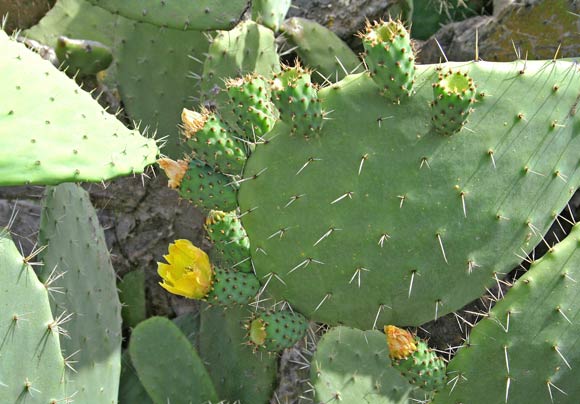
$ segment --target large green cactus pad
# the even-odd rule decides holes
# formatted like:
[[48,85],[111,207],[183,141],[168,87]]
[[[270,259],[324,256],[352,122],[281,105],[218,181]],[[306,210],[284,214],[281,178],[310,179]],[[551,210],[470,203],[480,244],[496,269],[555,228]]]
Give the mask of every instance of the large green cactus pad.
[[217,397],[214,387],[204,366],[195,349],[180,329],[169,320],[161,317],[153,317],[141,323],[133,332],[129,349],[130,355],[140,380],[151,398],[155,404],[171,403],[176,404],[189,404],[194,403],[217,402]]
[[37,278],[32,268],[19,253],[17,248],[10,238],[5,228],[0,233],[0,403],[49,404],[53,402],[62,402],[67,396],[66,392],[70,389],[65,378],[65,362],[61,352],[58,326],[60,322],[53,319],[46,287]]
[[0,65],[2,88],[2,101],[0,105],[0,185],[39,184],[54,184],[67,181],[93,181],[98,182],[120,176],[142,172],[145,166],[154,163],[158,151],[155,140],[145,138],[136,131],[128,129],[112,115],[103,110],[92,97],[81,89],[63,73],[21,44],[11,39],[4,33],[0,31],[0,51],[3,55]]
[[[320,322],[341,323],[366,329],[378,324],[416,325],[457,309],[481,295],[485,288],[496,281],[493,274],[505,273],[520,261],[521,249],[529,253],[578,186],[579,120],[575,113],[580,89],[577,65],[569,62],[522,61],[498,64],[479,62],[418,67],[415,95],[394,104],[381,98],[380,90],[366,74],[351,76],[319,93],[325,110],[332,112],[319,135],[307,142],[302,136],[289,136],[290,127],[279,123],[249,159],[243,177],[258,176],[243,182],[238,195],[244,224],[252,246],[252,257],[257,274],[276,298],[288,300],[295,309]],[[437,68],[467,71],[476,83],[479,96],[464,130],[452,136],[437,135],[432,129],[430,105],[433,95],[431,84],[437,80]]]
[[39,278],[47,282],[55,274],[63,274],[50,284],[59,290],[52,300],[53,313],[70,313],[70,319],[66,324],[69,335],[60,339],[65,356],[71,356],[71,360],[75,361],[74,370],[68,369],[67,376],[71,381],[72,388],[76,391],[75,398],[80,402],[91,404],[116,404],[119,381],[121,349],[121,310],[116,287],[116,277],[110,258],[103,231],[99,224],[95,210],[92,206],[87,192],[75,184],[62,184],[57,187],[47,187],[44,199],[39,236],[39,244],[48,246],[40,256],[44,264],[39,271]]
[[331,402],[335,400],[347,404],[363,403],[384,404],[409,404],[409,396],[414,387],[409,384],[391,364],[385,334],[378,331],[363,331],[341,326],[332,329],[321,338],[310,366],[311,381],[314,388],[317,402]]
[[544,257],[532,264],[530,269],[492,310],[487,318],[478,323],[470,334],[469,345],[460,350],[448,367],[449,386],[436,397],[434,403],[524,403],[531,402],[576,403],[580,394],[580,386],[578,382],[580,363],[579,319],[580,309],[580,294],[576,283],[580,276],[580,226],[576,225],[566,239],[550,249]]
[[155,25],[183,30],[198,30],[227,29],[235,25],[240,19],[248,5],[248,0],[197,0],[193,2],[189,0],[174,0],[170,1],[148,0],[88,0],[92,3],[115,14],[118,14],[130,19]]
[[253,353],[252,347],[245,342],[247,331],[244,326],[251,314],[246,308],[236,308],[206,307],[202,310],[201,319],[200,341],[199,353],[206,364],[221,399],[234,401],[239,400],[241,404],[264,404],[269,402],[274,388],[277,372],[277,356],[264,353]]

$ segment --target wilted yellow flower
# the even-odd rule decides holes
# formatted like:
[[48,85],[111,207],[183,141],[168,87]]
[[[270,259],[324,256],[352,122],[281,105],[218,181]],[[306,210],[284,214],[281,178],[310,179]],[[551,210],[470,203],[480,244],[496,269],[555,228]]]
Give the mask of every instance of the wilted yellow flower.
[[213,273],[208,255],[204,251],[194,246],[189,240],[181,239],[169,245],[169,254],[164,256],[165,260],[169,263],[158,263],[158,273],[164,280],[159,284],[168,291],[174,294],[194,299],[201,299],[205,297],[211,289]]
[[210,112],[206,108],[202,108],[201,113],[183,108],[181,116],[184,130],[183,131],[184,136],[189,139],[193,136],[199,131],[203,129],[206,123],[210,116]]
[[187,161],[181,160],[175,161],[171,159],[167,158],[160,158],[157,162],[164,171],[169,179],[168,186],[171,188],[177,188],[180,186],[184,176],[188,168],[189,164]]
[[392,325],[388,325],[384,327],[384,331],[387,337],[387,342],[389,349],[389,354],[392,359],[405,359],[417,350],[415,339],[410,332]]

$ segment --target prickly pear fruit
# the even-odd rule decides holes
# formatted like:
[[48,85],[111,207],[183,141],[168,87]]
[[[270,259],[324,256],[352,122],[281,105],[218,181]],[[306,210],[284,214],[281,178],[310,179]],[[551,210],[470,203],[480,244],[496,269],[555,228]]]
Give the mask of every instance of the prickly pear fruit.
[[247,157],[242,144],[236,137],[232,130],[220,119],[218,115],[203,107],[200,112],[183,109],[182,113],[183,133],[187,140],[187,145],[192,148],[195,157],[225,174],[229,174],[236,175],[241,173],[244,164]]
[[299,64],[294,67],[287,67],[280,73],[276,75],[272,81],[272,94],[274,103],[280,112],[280,119],[288,124],[292,126],[292,134],[302,134],[305,138],[309,138],[314,135],[321,129],[323,120],[323,112],[316,85],[311,82],[311,76],[309,72],[303,69]]
[[457,71],[448,70],[446,73],[440,73],[437,82],[433,84],[434,100],[431,104],[432,110],[432,120],[435,130],[439,133],[445,135],[451,135],[460,131],[467,121],[468,116],[472,110],[471,106],[475,103],[476,87],[473,80],[468,74]]
[[273,127],[276,121],[277,115],[277,110],[271,102],[271,94],[269,84],[262,76],[254,73],[245,76],[241,78],[231,79],[226,82],[227,91],[230,98],[233,112],[236,117],[238,127],[242,130],[242,135],[246,138],[252,141],[256,141],[256,137],[260,137],[270,131]]
[[290,347],[297,343],[305,334],[308,327],[308,322],[305,317],[298,313],[294,313],[286,310],[287,311],[271,312],[262,314],[252,320],[249,326],[249,342],[258,349],[262,349],[271,352],[277,352]]
[[213,248],[210,254],[213,263],[226,268],[231,268],[243,272],[252,272],[250,256],[250,244],[246,233],[235,211],[226,213],[222,211],[212,210],[208,215],[204,226],[209,239],[213,244]]
[[412,384],[420,387],[426,391],[436,391],[444,386],[446,378],[445,372],[446,366],[442,359],[435,354],[427,345],[424,341],[420,340],[412,335],[409,331],[390,325],[384,327],[389,348],[389,355],[392,361],[393,367],[399,370],[404,377]]
[[366,53],[365,60],[367,64],[372,78],[382,90],[383,94],[392,101],[397,103],[411,94],[415,80],[415,59],[409,34],[403,24],[399,21],[390,20],[386,22],[367,23],[365,32],[360,34]]
[[259,282],[255,274],[238,272],[233,270],[220,269],[214,267],[214,281],[211,290],[207,296],[206,300],[210,303],[223,306],[243,305],[248,304],[258,291],[260,287]]
[[195,160],[190,161],[182,160],[175,161],[168,158],[163,158],[158,161],[159,166],[163,169],[169,179],[168,186],[179,190],[181,197],[190,201],[197,208],[204,210],[219,209],[227,211],[233,210],[237,208],[236,192],[237,192],[235,185],[231,183],[230,179],[202,162]]

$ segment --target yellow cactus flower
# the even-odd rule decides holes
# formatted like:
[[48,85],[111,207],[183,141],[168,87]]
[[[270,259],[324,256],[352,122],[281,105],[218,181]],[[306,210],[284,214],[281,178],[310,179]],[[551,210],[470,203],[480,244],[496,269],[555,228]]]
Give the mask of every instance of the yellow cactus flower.
[[417,350],[415,339],[410,332],[392,325],[388,325],[384,327],[384,331],[387,337],[387,342],[389,349],[389,356],[393,359],[405,359]]
[[169,254],[164,256],[165,260],[169,263],[158,263],[158,274],[163,278],[163,282],[159,283],[162,287],[171,293],[193,299],[201,299],[205,298],[211,289],[213,273],[208,255],[204,251],[194,246],[189,240],[181,239],[168,246]]
[[182,160],[175,161],[168,158],[160,158],[157,162],[164,171],[169,179],[168,186],[171,188],[179,188],[186,172],[189,166],[189,162]]

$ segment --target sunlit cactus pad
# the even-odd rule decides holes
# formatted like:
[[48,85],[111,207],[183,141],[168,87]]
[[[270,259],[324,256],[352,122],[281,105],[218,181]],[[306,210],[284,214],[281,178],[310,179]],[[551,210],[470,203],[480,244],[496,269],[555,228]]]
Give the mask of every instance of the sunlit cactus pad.
[[480,323],[472,331],[467,345],[459,351],[448,367],[448,387],[439,393],[433,402],[438,404],[459,403],[516,403],[538,402],[565,404],[577,403],[580,395],[580,386],[578,382],[580,365],[579,332],[580,295],[577,284],[580,274],[580,228],[577,224],[566,239],[552,248],[544,257],[532,264],[530,269]]
[[[303,136],[291,135],[289,126],[280,122],[248,159],[238,199],[252,249],[252,259],[258,276],[275,298],[289,301],[292,307],[313,320],[368,329],[379,324],[417,325],[457,309],[481,295],[488,286],[518,263],[523,250],[529,253],[579,185],[580,140],[577,136],[580,122],[576,114],[580,84],[577,65],[569,62],[539,61],[493,63],[479,62],[418,66],[413,94],[396,104],[381,96],[381,90],[367,74],[350,76],[318,93],[327,116],[321,132],[307,140]],[[449,70],[467,73],[478,88],[472,112],[461,131],[447,136],[434,132],[431,118],[432,84]]]
[[55,184],[68,181],[92,181],[99,182],[120,176],[141,173],[147,165],[155,162],[158,150],[155,140],[143,137],[138,131],[128,129],[114,116],[107,112],[72,80],[49,63],[0,31],[0,50],[3,56],[0,62],[2,97],[0,104],[0,185],[41,184]]

